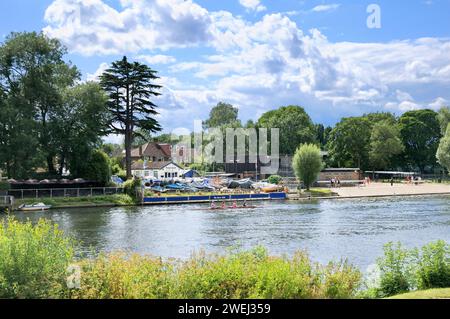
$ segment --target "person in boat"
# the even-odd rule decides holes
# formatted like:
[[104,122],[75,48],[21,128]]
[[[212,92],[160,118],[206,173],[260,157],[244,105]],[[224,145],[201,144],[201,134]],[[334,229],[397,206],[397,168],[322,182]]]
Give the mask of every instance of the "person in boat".
[[226,205],[225,201],[223,201],[221,207],[223,209],[227,208],[226,207]]
[[237,208],[237,203],[238,202],[234,201],[232,207],[233,208]]
[[247,202],[248,201],[244,200],[243,207],[246,208],[247,206]]
[[211,208],[214,209],[216,208],[216,206],[215,202],[211,202]]

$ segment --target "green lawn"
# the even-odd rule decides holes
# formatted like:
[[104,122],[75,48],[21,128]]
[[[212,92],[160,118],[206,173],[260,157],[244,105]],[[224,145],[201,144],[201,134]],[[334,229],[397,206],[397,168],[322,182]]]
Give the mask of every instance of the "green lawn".
[[398,295],[388,298],[389,299],[450,299],[450,288],[443,288],[441,289],[434,289],[419,291],[412,292]]
[[56,197],[50,198],[28,199],[22,199],[24,200],[17,199],[15,202],[15,206],[17,207],[23,204],[27,204],[28,205],[36,203],[41,202],[47,205],[50,205],[54,208],[62,207],[79,206],[111,205],[129,205],[136,204],[130,196],[121,194],[115,195],[98,196],[86,197]]
[[311,190],[309,191],[305,191],[300,195],[305,196],[309,195],[310,193],[312,197],[329,197],[338,195],[331,190],[332,189],[326,188],[311,188]]

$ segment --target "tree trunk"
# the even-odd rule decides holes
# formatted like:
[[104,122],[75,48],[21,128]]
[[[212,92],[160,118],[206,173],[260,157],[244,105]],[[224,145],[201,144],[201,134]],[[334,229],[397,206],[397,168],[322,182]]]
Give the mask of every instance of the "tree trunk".
[[63,175],[63,171],[65,162],[65,155],[63,154],[61,154],[60,164],[59,171],[59,175],[61,176]]
[[132,178],[131,165],[131,145],[132,143],[131,138],[131,134],[130,129],[127,128],[125,135],[125,145],[126,157],[125,155],[126,169],[127,179],[131,179]]
[[53,157],[52,155],[48,155],[47,157],[47,161],[48,171],[49,175],[54,175],[56,173],[56,169],[55,169],[53,161]]

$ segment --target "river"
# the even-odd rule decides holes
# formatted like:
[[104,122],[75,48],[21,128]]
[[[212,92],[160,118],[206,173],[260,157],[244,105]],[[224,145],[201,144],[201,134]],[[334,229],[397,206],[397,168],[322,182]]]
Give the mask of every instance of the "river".
[[219,211],[209,211],[205,205],[136,207],[123,208],[65,209],[34,213],[15,213],[17,219],[36,221],[40,218],[47,218],[60,225],[63,230],[81,242],[78,253],[92,253],[122,250],[167,257],[186,258],[194,251],[202,250],[223,253],[229,247],[250,248],[262,244],[274,255],[291,254],[298,250],[307,250],[314,261],[324,263],[334,259],[346,258],[352,263],[364,270],[382,254],[383,245],[390,241],[400,241],[408,247],[415,247],[440,239],[450,242],[450,196],[442,197],[417,197],[345,200],[327,200],[304,203],[278,201],[257,203],[258,209]]

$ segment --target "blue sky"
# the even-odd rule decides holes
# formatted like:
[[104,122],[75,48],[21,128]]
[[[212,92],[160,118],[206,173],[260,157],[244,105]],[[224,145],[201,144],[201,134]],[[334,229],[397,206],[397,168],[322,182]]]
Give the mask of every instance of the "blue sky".
[[[94,80],[108,64],[124,55],[147,63],[159,72],[164,89],[162,97],[157,100],[161,112],[160,119],[167,131],[177,127],[192,129],[192,120],[206,118],[211,108],[220,100],[239,106],[241,119],[257,119],[263,112],[288,104],[303,105],[315,122],[333,124],[341,117],[376,111],[390,111],[398,114],[410,110],[428,107],[435,109],[450,103],[450,0],[329,1],[319,0],[230,0],[224,1],[202,0],[191,1],[175,0],[2,0],[0,4],[0,42],[12,31],[42,31],[61,40],[69,49],[68,58],[79,67],[83,74],[83,80]],[[375,2],[381,10],[381,28],[371,29],[367,27],[367,7]]]

